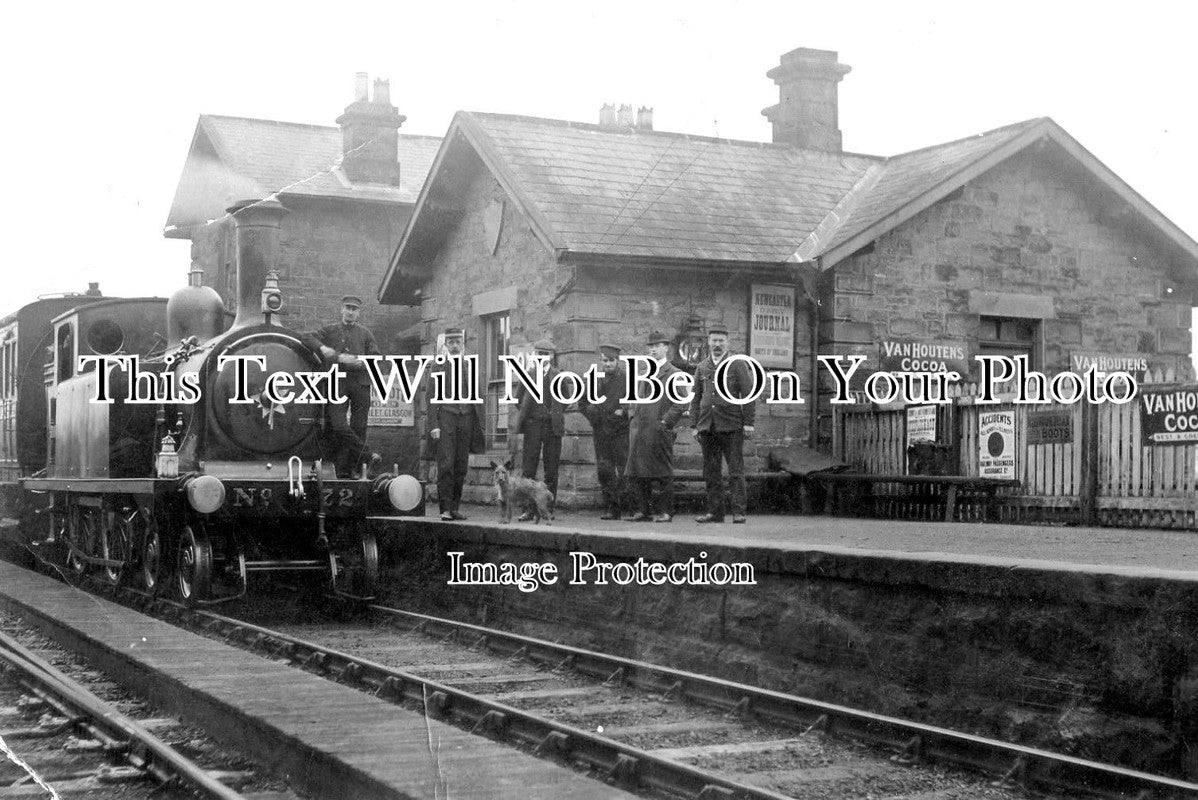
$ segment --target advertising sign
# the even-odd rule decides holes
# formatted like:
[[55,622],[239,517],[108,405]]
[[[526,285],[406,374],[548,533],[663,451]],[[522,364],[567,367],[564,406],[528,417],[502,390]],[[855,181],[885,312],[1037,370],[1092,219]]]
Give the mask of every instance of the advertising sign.
[[794,369],[794,358],[795,290],[793,286],[760,284],[752,284],[751,289],[749,329],[749,355],[766,368]]
[[917,442],[924,441],[936,441],[936,406],[929,405],[927,406],[911,406],[906,409],[906,443],[908,448]]
[[371,402],[368,414],[368,426],[388,426],[411,427],[415,425],[414,414],[414,405],[410,403],[402,403],[394,392],[385,405],[372,393]]
[[1015,479],[1015,450],[1014,415],[1012,411],[994,411],[979,413],[979,476],[984,478]]
[[1142,379],[1145,372],[1149,370],[1151,366],[1147,355],[1131,353],[1110,353],[1087,351],[1071,351],[1070,356],[1070,370],[1079,374],[1084,374],[1090,367],[1094,367],[1098,373],[1121,371],[1129,373],[1138,380]]
[[1072,418],[1072,412],[1052,410],[1053,411],[1029,411],[1027,417],[1027,430],[1026,440],[1028,445],[1055,444],[1065,444],[1074,442]]
[[1141,386],[1139,398],[1142,437],[1144,442],[1156,445],[1180,445],[1198,442],[1198,386],[1188,385],[1183,387],[1164,390]]
[[971,367],[966,344],[962,341],[940,341],[928,343],[899,340],[884,340],[879,343],[880,365],[881,370],[893,372],[928,372],[935,373],[956,371],[962,376],[968,376]]

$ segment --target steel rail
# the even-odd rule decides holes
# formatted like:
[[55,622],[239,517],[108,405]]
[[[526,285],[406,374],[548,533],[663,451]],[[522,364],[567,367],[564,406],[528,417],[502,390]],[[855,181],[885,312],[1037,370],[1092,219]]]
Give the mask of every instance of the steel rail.
[[101,740],[108,752],[118,752],[133,767],[150,775],[162,785],[185,784],[204,797],[216,800],[239,800],[244,796],[211,777],[206,770],[171,747],[134,720],[121,713],[45,661],[29,651],[7,634],[0,632],[0,659],[12,666],[30,690],[54,708],[75,729],[83,729],[92,737]]
[[1084,791],[1093,796],[1116,798],[1198,796],[1198,784],[1112,765],[811,699],[484,627],[372,604],[371,611],[408,622],[432,634],[478,637],[473,642],[501,655],[517,655],[545,665],[568,666],[579,672],[607,680],[618,680],[641,689],[683,698],[726,711],[737,711],[763,720],[806,730],[816,729],[897,749],[897,760],[942,762],[992,774],[1008,783],[1066,793]]
[[207,611],[192,609],[162,598],[152,598],[133,590],[126,590],[148,610],[166,614],[186,623],[189,619],[202,631],[241,643],[272,658],[281,658],[344,684],[372,689],[376,696],[395,703],[409,701],[420,705],[430,717],[448,722],[461,721],[473,733],[526,746],[535,754],[565,763],[575,762],[597,771],[609,783],[629,790],[650,789],[671,796],[706,800],[792,800],[788,795],[741,783],[692,766],[667,759],[583,729],[551,720],[413,673],[402,671],[272,630]]

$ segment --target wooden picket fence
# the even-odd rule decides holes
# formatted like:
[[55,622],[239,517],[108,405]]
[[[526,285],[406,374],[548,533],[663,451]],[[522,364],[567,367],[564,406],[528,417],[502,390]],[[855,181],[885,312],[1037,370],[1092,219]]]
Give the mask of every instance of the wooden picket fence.
[[[1138,397],[1128,404],[1016,405],[1011,394],[1000,394],[1001,403],[977,405],[977,385],[967,384],[957,387],[953,403],[937,408],[938,442],[956,448],[957,475],[979,475],[979,415],[984,412],[1008,411],[1014,420],[1017,489],[1002,490],[1001,518],[1008,521],[1075,523],[1198,530],[1198,444],[1158,445],[1143,440]],[[834,406],[834,454],[857,471],[872,474],[904,474],[906,470],[906,411],[904,407]],[[1028,415],[1042,410],[1067,414],[1072,430],[1071,443],[1028,444]],[[1141,388],[1195,388],[1175,383],[1172,375],[1158,373],[1141,380]],[[890,490],[900,495],[911,490],[897,485]]]

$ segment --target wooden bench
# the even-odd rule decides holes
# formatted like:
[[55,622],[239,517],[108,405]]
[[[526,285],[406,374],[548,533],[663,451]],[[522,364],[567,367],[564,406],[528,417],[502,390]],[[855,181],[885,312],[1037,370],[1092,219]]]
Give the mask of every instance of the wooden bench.
[[[922,475],[899,475],[819,472],[807,475],[804,481],[821,485],[825,491],[824,512],[829,515],[852,508],[860,509],[866,500],[873,506],[877,500],[898,503],[936,505],[943,499],[943,521],[954,521],[959,501],[964,494],[974,499],[980,497],[987,521],[998,520],[998,493],[999,488],[1019,488],[1019,480],[1011,480],[975,477]],[[926,487],[927,491],[896,495],[876,495],[875,488],[880,484]],[[812,513],[810,491],[804,491],[804,513]]]

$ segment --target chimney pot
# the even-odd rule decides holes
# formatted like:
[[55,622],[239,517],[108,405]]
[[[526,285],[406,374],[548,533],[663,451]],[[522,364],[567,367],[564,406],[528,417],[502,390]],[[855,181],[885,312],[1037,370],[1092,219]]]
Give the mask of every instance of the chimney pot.
[[390,102],[389,80],[375,79],[374,102],[368,100],[368,75],[361,71],[357,76],[357,99],[345,108],[344,113],[335,120],[341,128],[343,141],[341,169],[350,181],[400,185],[400,165],[398,159],[398,131],[405,119]]
[[369,82],[368,73],[364,72],[357,72],[355,82],[355,102],[366,102],[369,100],[368,93],[368,84]]
[[84,296],[103,296],[99,289],[99,282],[88,282],[88,289]]
[[772,122],[774,142],[833,152],[842,152],[842,134],[838,127],[838,84],[851,68],[838,62],[838,54],[834,51],[799,48],[781,56],[780,64],[766,73],[779,86],[780,102],[761,111]]
[[652,131],[653,129],[653,108],[643,106],[638,110],[637,117],[637,128]]
[[376,79],[374,83],[374,94],[373,103],[382,105],[390,106],[389,80],[380,79]]
[[604,104],[600,110],[599,124],[602,126],[614,126],[616,123],[616,110],[614,104]]
[[618,111],[617,118],[617,123],[619,126],[630,127],[633,125],[633,111],[631,106],[627,104],[621,104]]

